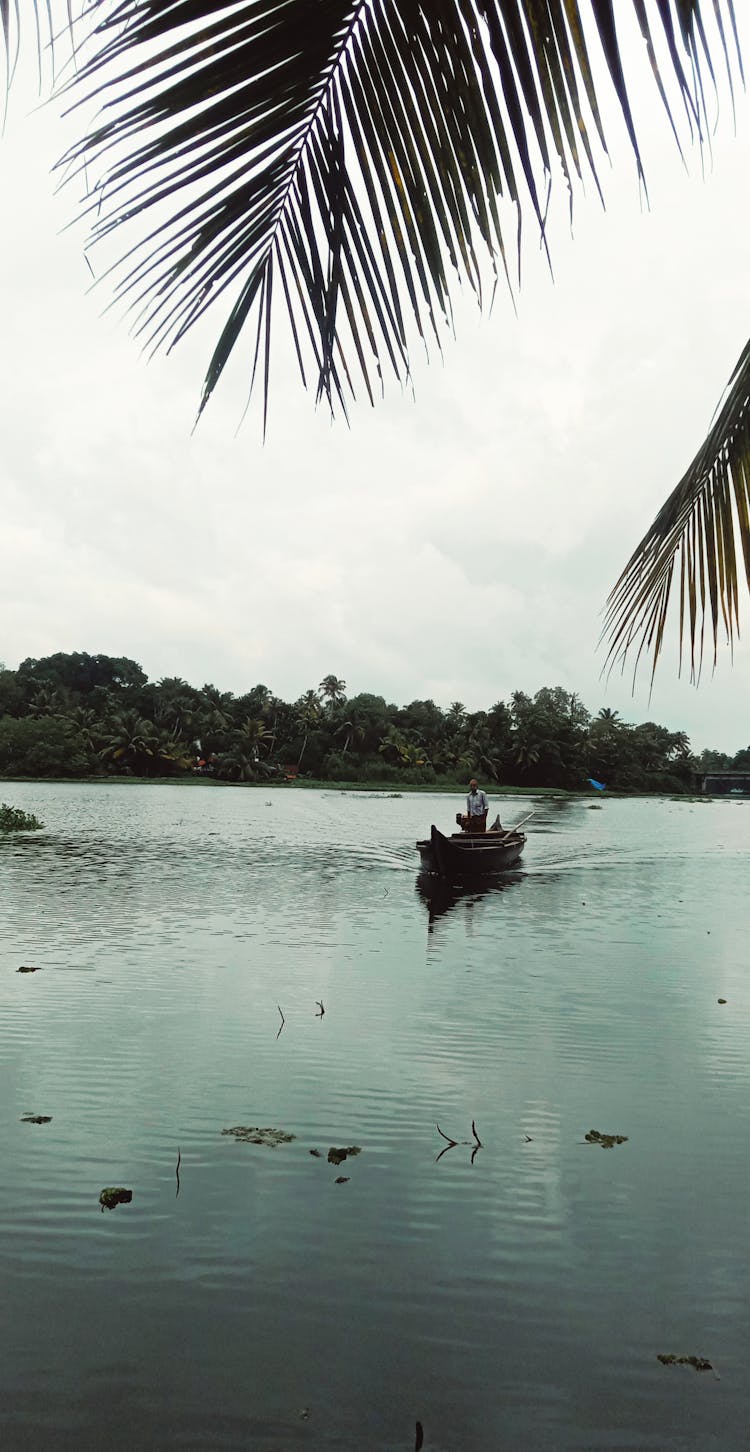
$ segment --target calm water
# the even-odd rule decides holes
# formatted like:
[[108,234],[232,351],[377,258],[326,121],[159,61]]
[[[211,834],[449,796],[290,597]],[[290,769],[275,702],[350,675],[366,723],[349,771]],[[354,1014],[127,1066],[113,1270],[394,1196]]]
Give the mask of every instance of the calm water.
[[[523,870],[500,888],[427,900],[419,890],[414,842],[434,820],[449,830],[458,800],[414,795],[396,799],[288,790],[6,784],[0,796],[43,817],[46,832],[0,842],[1,1445],[3,1449],[355,1449],[411,1452],[419,1420],[426,1452],[524,1452],[528,1449],[745,1449],[750,1421],[748,1226],[750,1106],[750,1002],[746,892],[750,862],[750,802],[498,802],[506,823],[536,805]],[[220,1130],[240,1125],[279,1128],[297,1137],[275,1149],[240,1142]],[[659,1364],[658,1352],[709,1357],[715,1373]],[[101,1188],[131,1187],[133,1203],[100,1212]],[[612,1150],[584,1143],[590,1128],[630,1137]],[[339,1167],[326,1161],[330,1145],[363,1147]],[[25,1113],[52,1115],[48,1124],[21,1123]]]

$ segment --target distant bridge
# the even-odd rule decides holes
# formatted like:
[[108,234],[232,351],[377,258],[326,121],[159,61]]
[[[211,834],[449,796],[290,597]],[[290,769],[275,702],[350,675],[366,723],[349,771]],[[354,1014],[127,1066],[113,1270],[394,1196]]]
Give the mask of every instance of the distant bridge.
[[697,783],[702,794],[719,795],[733,794],[750,796],[750,773],[727,771],[711,771],[697,775]]

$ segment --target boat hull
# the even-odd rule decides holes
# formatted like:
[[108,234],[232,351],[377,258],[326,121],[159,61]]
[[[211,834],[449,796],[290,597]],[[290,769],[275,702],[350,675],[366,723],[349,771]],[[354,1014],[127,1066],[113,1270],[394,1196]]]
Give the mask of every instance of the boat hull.
[[527,838],[522,831],[502,835],[500,840],[491,840],[495,834],[455,834],[448,837],[432,825],[430,838],[418,841],[416,845],[419,852],[423,870],[445,877],[472,878],[505,871],[514,866],[522,855]]

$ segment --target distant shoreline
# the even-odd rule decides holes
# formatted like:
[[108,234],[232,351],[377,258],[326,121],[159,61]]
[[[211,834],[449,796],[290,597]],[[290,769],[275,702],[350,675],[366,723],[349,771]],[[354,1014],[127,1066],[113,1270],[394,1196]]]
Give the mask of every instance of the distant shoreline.
[[[463,798],[469,784],[407,784],[396,781],[379,783],[345,782],[317,779],[286,781],[236,782],[201,776],[141,777],[112,775],[84,777],[0,777],[0,791],[3,785],[58,785],[181,786],[262,791],[318,790],[333,793],[357,793],[380,797],[434,794]],[[725,794],[710,794],[609,790],[602,793],[594,789],[569,790],[551,787],[513,786],[491,783],[484,783],[490,799],[502,797],[536,798],[553,800],[600,799],[663,798],[680,801],[727,800],[742,801],[744,797]]]

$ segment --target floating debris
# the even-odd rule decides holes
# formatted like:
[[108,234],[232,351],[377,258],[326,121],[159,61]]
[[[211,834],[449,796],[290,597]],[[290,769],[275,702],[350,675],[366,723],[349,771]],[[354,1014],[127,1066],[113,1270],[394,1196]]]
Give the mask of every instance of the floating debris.
[[727,1002],[727,1000],[723,998],[718,998],[717,1002],[721,1005],[725,1005]]
[[19,973],[33,973],[44,970],[36,966],[24,966],[19,967],[16,971]]
[[[436,1122],[436,1127],[440,1136],[447,1142],[445,1147],[436,1158],[436,1163],[447,1152],[459,1144],[464,1145],[472,1144],[472,1140],[458,1141],[445,1134]],[[483,1148],[483,1143],[480,1138],[476,1129],[475,1121],[473,1119],[471,1123],[473,1142],[473,1148],[471,1158],[472,1165],[479,1148]]]
[[604,1148],[610,1148],[617,1144],[621,1144],[628,1141],[628,1136],[613,1134],[607,1134],[594,1130],[590,1130],[585,1136],[585,1141],[594,1144],[598,1144]]
[[20,1122],[38,1124],[43,1124],[51,1122],[52,1116],[42,1115],[29,1113],[22,1116]]
[[111,1210],[120,1204],[131,1203],[133,1196],[133,1191],[122,1187],[106,1187],[101,1192],[99,1198],[99,1202],[102,1208],[102,1213],[106,1209]]
[[415,1452],[420,1452],[423,1445],[424,1437],[423,1428],[421,1422],[417,1419],[415,1429]]
[[309,1420],[311,1413],[309,1407],[304,1407],[299,1410],[299,1415],[300,1419],[304,1421]]
[[297,1136],[275,1128],[239,1125],[221,1130],[222,1135],[229,1135],[241,1142],[257,1144],[271,1148],[275,1148],[280,1144],[292,1142]]
[[310,1155],[317,1158],[321,1157],[321,1151],[316,1148],[312,1148],[308,1151]]
[[673,1354],[657,1354],[657,1360],[664,1365],[690,1365],[697,1371],[704,1371],[713,1370],[712,1363],[707,1359],[693,1355],[687,1356],[677,1356]]
[[336,1178],[335,1184],[340,1184],[347,1183],[351,1177],[345,1176],[340,1176]]
[[361,1147],[357,1146],[349,1146],[340,1148],[332,1147],[329,1149],[327,1158],[329,1163],[336,1165],[343,1163],[349,1157],[353,1157],[361,1153]]
[[316,1001],[316,1004],[320,1011],[314,1016],[322,1017],[325,1013],[325,1009],[322,1001]]

